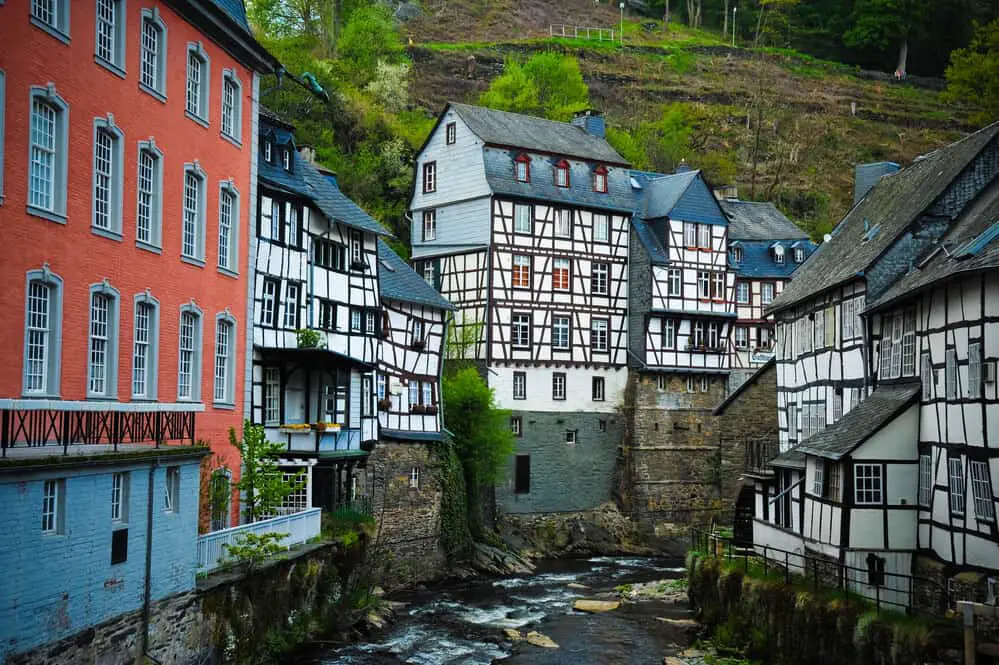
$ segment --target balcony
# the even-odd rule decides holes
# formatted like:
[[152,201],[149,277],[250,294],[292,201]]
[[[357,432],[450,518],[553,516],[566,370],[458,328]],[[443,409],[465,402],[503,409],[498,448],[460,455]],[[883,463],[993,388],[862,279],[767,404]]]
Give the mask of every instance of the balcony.
[[278,427],[268,427],[266,431],[267,438],[272,441],[285,442],[288,452],[309,452],[335,456],[342,453],[350,454],[362,452],[361,442],[363,434],[359,428],[346,428],[336,424],[320,423],[310,424],[285,424]]
[[745,438],[744,443],[745,456],[744,463],[744,472],[753,475],[772,475],[771,461],[779,454],[779,446],[776,434],[759,438]]
[[119,451],[120,447],[128,449],[157,448],[169,441],[194,443],[196,410],[201,406],[165,404],[155,408],[131,408],[132,404],[95,404],[83,402],[53,402],[38,403],[38,408],[20,403],[14,408],[0,408],[0,457],[44,457],[56,454],[95,454]]

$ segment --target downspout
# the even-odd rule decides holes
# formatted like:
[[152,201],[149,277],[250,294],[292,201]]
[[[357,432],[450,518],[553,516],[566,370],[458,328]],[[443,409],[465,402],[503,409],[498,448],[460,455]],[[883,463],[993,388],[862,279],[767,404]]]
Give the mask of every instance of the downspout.
[[159,461],[155,459],[150,465],[147,486],[146,544],[145,549],[143,606],[142,611],[142,640],[140,652],[136,662],[142,663],[144,657],[148,656],[149,640],[149,630],[151,610],[151,564],[153,529],[153,509],[155,472],[159,465]]

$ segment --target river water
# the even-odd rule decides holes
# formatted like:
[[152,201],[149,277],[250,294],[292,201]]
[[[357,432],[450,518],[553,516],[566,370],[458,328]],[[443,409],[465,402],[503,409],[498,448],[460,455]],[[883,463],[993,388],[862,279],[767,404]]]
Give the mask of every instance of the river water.
[[[487,665],[498,662],[509,665],[661,664],[665,655],[674,655],[686,646],[689,639],[683,631],[657,619],[686,617],[686,609],[659,601],[623,603],[618,610],[590,615],[572,609],[573,601],[579,598],[607,598],[617,585],[683,577],[682,561],[654,558],[597,557],[585,559],[540,562],[535,575],[450,583],[393,597],[406,605],[397,611],[395,620],[370,641],[298,659],[294,665],[392,665],[402,663],[421,665]],[[542,648],[508,639],[503,631],[507,628],[544,633],[559,645],[558,649]],[[568,584],[585,585],[586,589],[570,588]]]

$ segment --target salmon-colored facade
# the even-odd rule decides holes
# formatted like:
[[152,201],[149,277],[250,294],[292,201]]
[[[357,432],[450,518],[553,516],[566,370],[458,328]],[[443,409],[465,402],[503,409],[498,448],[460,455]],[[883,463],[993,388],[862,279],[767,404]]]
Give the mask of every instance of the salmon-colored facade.
[[[37,400],[60,401],[58,408],[195,412],[195,438],[209,441],[217,460],[239,477],[239,454],[227,442],[227,430],[242,424],[246,349],[249,221],[255,211],[255,72],[268,70],[267,56],[244,30],[246,16],[232,16],[230,1],[173,2],[144,0],[42,2],[42,15],[33,0],[10,0],[0,4],[0,131],[0,227],[3,231],[0,266],[5,288],[0,289],[0,397],[8,408],[37,408]],[[54,286],[42,320],[29,307],[32,274]],[[185,337],[196,345],[180,360],[182,311],[195,313],[200,332]],[[140,164],[144,148],[158,153],[152,198]],[[144,346],[136,346],[138,303],[154,303],[157,322],[142,321]],[[32,180],[48,145],[53,146],[49,185]],[[198,113],[191,114],[191,53],[198,59]],[[44,329],[36,350],[28,351],[32,311]],[[111,295],[110,314],[94,315],[94,293]],[[98,133],[103,130],[115,138],[111,159],[99,152]],[[155,220],[158,207],[159,233],[138,232],[137,217]],[[141,372],[144,396],[135,397],[139,353],[151,365]],[[50,139],[44,136],[45,111],[35,101],[53,107]],[[102,355],[94,356],[95,315],[99,320]],[[198,191],[200,209],[185,205],[185,195]],[[99,57],[115,39],[114,64]],[[101,9],[114,12],[114,25],[97,19]],[[227,215],[229,234],[220,240],[220,218]],[[227,323],[225,344],[220,347],[218,321]],[[54,191],[55,204],[44,205],[46,186]],[[196,386],[178,387],[182,370]],[[100,190],[109,171],[113,193]],[[155,34],[155,48],[144,46],[141,40]],[[200,224],[200,231],[185,232],[187,222]],[[112,215],[104,214],[104,200],[111,200]],[[227,196],[225,213],[220,210],[222,191]],[[190,187],[189,173],[197,177],[197,188]],[[104,370],[106,384],[93,374]],[[157,81],[152,90],[140,81]]]

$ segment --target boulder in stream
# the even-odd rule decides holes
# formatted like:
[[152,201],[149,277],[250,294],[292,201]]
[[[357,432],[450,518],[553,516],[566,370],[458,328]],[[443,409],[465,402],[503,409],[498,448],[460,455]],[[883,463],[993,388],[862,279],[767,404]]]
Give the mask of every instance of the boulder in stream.
[[513,628],[507,628],[503,630],[506,637],[516,642],[525,639],[518,630]]
[[574,602],[573,606],[574,610],[592,613],[597,613],[609,611],[617,609],[620,605],[620,601],[579,599]]
[[532,630],[531,632],[527,633],[526,638],[527,642],[535,646],[546,648],[559,648],[559,645],[553,641],[550,637]]

